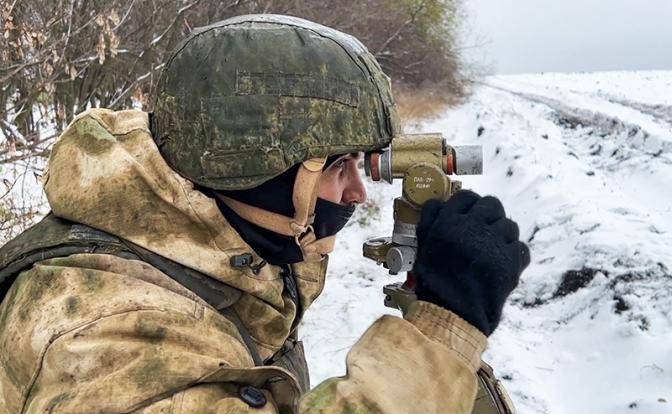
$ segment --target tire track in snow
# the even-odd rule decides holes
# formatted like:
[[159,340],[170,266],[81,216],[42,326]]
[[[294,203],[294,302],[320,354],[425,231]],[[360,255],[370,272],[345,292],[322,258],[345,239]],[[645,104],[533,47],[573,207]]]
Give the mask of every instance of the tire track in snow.
[[[668,214],[672,212],[672,192],[658,190],[669,186],[672,181],[672,131],[669,137],[654,136],[639,125],[600,111],[571,106],[557,99],[537,94],[522,92],[495,85],[488,84],[484,86],[507,93],[523,100],[548,107],[552,112],[552,120],[560,129],[563,139],[563,144],[568,150],[568,154],[576,158],[589,163],[594,173],[603,178],[605,187],[611,190],[628,193],[633,204],[641,207],[636,209],[647,214],[656,206],[668,206]],[[631,106],[650,110],[655,107],[657,116],[672,116],[672,108],[668,106],[640,104]]]
[[660,123],[667,124],[668,127],[672,127],[672,106],[660,104],[649,104],[635,101],[603,93],[596,93],[594,96],[612,103],[620,105],[640,112],[651,117]]
[[[660,190],[667,188],[672,180],[672,142],[652,135],[640,125],[598,110],[580,108],[556,99],[532,93],[519,91],[495,85],[487,84],[486,86],[523,100],[549,108],[551,119],[559,129],[562,143],[567,150],[566,154],[590,165],[594,170],[586,174],[597,179],[581,183],[585,186],[581,193],[588,196],[594,194],[597,198],[578,203],[575,210],[580,212],[591,206],[601,213],[596,217],[598,225],[590,227],[586,235],[577,227],[576,249],[581,251],[578,255],[587,257],[596,256],[613,257],[616,261],[604,263],[614,278],[605,288],[616,297],[626,296],[635,289],[641,293],[653,286],[662,291],[670,288],[668,267],[672,262],[658,258],[667,256],[659,246],[672,244],[672,226],[667,218],[672,212],[672,193]],[[632,236],[633,240],[651,238],[642,244],[642,257],[628,257],[627,249],[611,250],[605,235],[618,229]],[[613,194],[613,200],[602,199],[605,194]],[[596,298],[594,303],[585,305],[590,308],[601,300]],[[576,164],[567,160],[569,169]],[[658,108],[659,112],[665,113],[666,108]],[[645,110],[651,109],[646,105],[640,105]],[[640,280],[640,275],[646,275],[645,280]],[[568,225],[574,228],[577,223]],[[658,261],[663,260],[668,266]]]
[[[557,121],[561,126],[574,128],[581,127],[589,127],[593,129],[593,133],[603,138],[611,137],[620,138],[623,144],[631,148],[640,154],[644,154],[648,157],[652,156],[657,157],[672,154],[672,136],[668,139],[651,134],[639,125],[628,122],[622,119],[603,112],[586,109],[568,105],[560,100],[537,94],[521,92],[484,82],[484,86],[507,93],[527,101],[543,105],[558,113]],[[672,164],[672,158],[664,157],[668,162]],[[639,110],[634,106],[627,106],[632,109]],[[649,113],[639,111],[646,115],[653,116]]]

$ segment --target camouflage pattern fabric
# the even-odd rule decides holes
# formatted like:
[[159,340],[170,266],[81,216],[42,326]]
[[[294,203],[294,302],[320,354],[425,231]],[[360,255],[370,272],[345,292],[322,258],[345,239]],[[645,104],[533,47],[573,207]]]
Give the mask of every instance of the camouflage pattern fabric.
[[[326,381],[302,396],[297,379],[281,367],[270,366],[255,367],[251,356],[235,325],[195,295],[149,264],[112,255],[92,253],[45,260],[20,274],[0,306],[0,413],[80,413],[103,412],[170,413],[282,413],[301,412],[470,413],[477,388],[476,372],[486,340],[482,334],[452,313],[425,302],[416,302],[404,319],[386,315],[374,323],[353,348],[347,358],[348,375]],[[279,268],[267,264],[257,275],[248,269],[230,267],[230,256],[251,250],[221,216],[214,201],[193,189],[193,184],[173,172],[161,156],[148,131],[148,114],[137,111],[112,111],[96,109],[82,114],[71,124],[52,150],[45,187],[54,215],[103,230],[244,291],[235,308],[265,360],[274,354],[287,339],[297,312],[293,301],[284,294]],[[298,292],[306,308],[323,289],[327,261],[297,264]],[[254,409],[239,396],[241,384],[259,388],[267,403]]]
[[337,154],[377,149],[386,146],[393,137],[401,132],[390,88],[390,81],[368,50],[354,37],[299,18],[271,15],[250,15],[232,18],[195,30],[176,50],[168,60],[160,78],[155,105],[155,138],[164,157],[173,168],[193,182],[218,190],[235,190],[255,187],[305,160]]

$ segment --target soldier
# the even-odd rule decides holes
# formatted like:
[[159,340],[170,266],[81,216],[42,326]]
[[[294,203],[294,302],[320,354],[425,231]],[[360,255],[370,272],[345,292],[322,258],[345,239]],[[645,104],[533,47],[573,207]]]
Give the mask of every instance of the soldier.
[[369,328],[347,356],[347,376],[330,379],[310,390],[303,350],[296,328],[302,316],[321,291],[334,237],[366,194],[357,170],[358,153],[383,148],[400,132],[389,82],[370,53],[355,38],[304,20],[282,16],[256,15],[229,19],[195,31],[171,54],[159,83],[154,113],[92,109],[75,118],[53,147],[44,186],[53,213],[0,249],[1,306],[0,311],[0,413],[118,413],[345,412],[426,413],[469,413],[477,391],[477,376],[487,336],[497,327],[503,304],[530,258],[526,246],[518,241],[518,227],[506,217],[500,201],[463,190],[446,202],[429,202],[418,227],[418,299],[403,317],[383,316]]

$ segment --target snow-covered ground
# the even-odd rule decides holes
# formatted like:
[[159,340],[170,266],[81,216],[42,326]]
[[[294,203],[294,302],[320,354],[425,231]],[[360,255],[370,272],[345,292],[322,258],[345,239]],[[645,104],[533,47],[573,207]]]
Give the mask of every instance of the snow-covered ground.
[[[522,75],[486,78],[466,104],[416,127],[419,131],[443,132],[451,144],[481,144],[484,150],[484,176],[462,178],[464,186],[483,194],[494,194],[502,200],[509,214],[520,224],[521,236],[530,246],[533,259],[507,306],[501,326],[491,338],[485,357],[504,381],[520,413],[571,413],[672,413],[672,72]],[[330,376],[343,375],[346,352],[373,320],[390,311],[382,306],[382,286],[395,280],[381,268],[361,257],[361,243],[369,237],[389,235],[392,226],[391,201],[400,194],[399,185],[371,184],[369,188],[370,207],[358,212],[357,219],[342,232],[332,257],[325,291],[309,311],[302,327],[314,385]]]

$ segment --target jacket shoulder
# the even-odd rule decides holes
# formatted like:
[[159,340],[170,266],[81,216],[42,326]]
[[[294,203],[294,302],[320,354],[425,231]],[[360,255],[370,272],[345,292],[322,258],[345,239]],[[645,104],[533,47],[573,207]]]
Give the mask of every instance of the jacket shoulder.
[[0,248],[0,302],[1,302],[14,279],[20,272],[31,267],[34,263],[57,257],[63,257],[78,253],[87,253],[92,251],[113,253],[123,257],[132,258],[133,254],[128,250],[118,238],[83,225],[58,218],[50,213],[39,222],[23,232]]
[[[78,360],[65,358],[74,350],[67,347],[77,343],[86,344],[83,335],[102,350],[91,350],[91,356],[120,352],[135,347],[144,350],[163,340],[164,334],[172,329],[181,331],[176,349],[186,350],[195,346],[196,338],[218,338],[230,342],[235,358],[228,354],[228,360],[248,361],[249,357],[243,344],[236,345],[239,337],[235,326],[213,310],[192,293],[147,263],[105,254],[77,254],[66,257],[48,259],[21,273],[9,291],[0,309],[0,401],[9,407],[20,407],[40,373],[54,364],[63,369],[62,361],[68,365],[67,370],[78,370]],[[51,353],[59,360],[48,362],[43,355]],[[65,342],[69,345],[55,353],[51,349]],[[118,353],[116,358],[125,358]]]
[[149,133],[149,120],[148,113],[138,110],[128,110],[114,111],[109,109],[99,108],[92,108],[76,116],[64,132],[64,134],[73,128],[72,127],[79,123],[96,122],[112,135],[125,135],[137,130],[142,130]]

